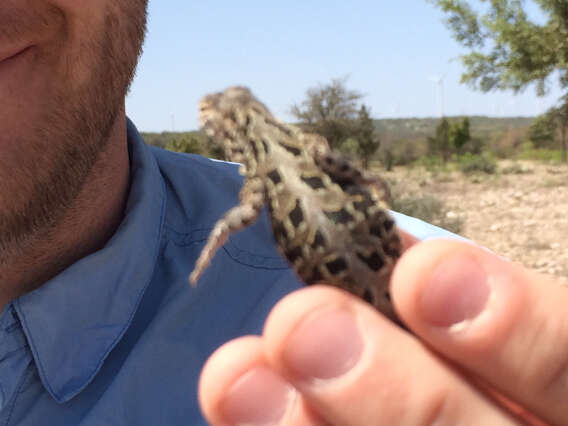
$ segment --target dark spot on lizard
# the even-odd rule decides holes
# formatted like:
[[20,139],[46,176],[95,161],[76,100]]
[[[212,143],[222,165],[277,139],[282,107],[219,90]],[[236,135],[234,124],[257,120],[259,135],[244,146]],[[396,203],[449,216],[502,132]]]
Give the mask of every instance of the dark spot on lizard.
[[310,177],[306,177],[302,176],[301,178],[303,182],[304,182],[313,189],[316,189],[325,188],[325,187],[321,178],[316,176]]
[[295,246],[297,247],[290,248],[285,250],[285,255],[289,262],[293,264],[297,259],[303,257],[303,252],[301,247],[299,246]]
[[296,204],[293,210],[289,213],[289,217],[291,221],[293,226],[296,228],[302,223],[304,219],[304,215],[301,207],[299,199],[296,199]]
[[256,218],[248,218],[246,219],[241,221],[242,225],[245,226],[245,227],[250,225],[255,222]]
[[288,145],[282,142],[279,142],[280,146],[281,146],[289,152],[293,154],[294,156],[298,156],[301,154],[301,150],[299,148]]
[[315,234],[313,242],[311,243],[311,247],[315,249],[319,247],[325,247],[326,243],[325,239],[322,233],[318,230],[317,230]]
[[384,233],[384,228],[381,226],[377,224],[373,224],[370,228],[370,233],[375,236],[381,238],[383,237]]
[[275,169],[267,173],[267,177],[272,181],[274,185],[276,185],[282,181],[280,174],[277,169]]
[[384,261],[382,257],[376,252],[372,252],[370,256],[366,256],[360,253],[357,253],[357,257],[367,265],[371,270],[376,271],[380,270],[384,265]]
[[325,265],[330,273],[333,275],[337,275],[338,273],[347,269],[347,265],[346,261],[342,258],[338,258],[334,260],[326,263]]
[[348,223],[353,220],[353,216],[344,208],[340,209],[342,210],[336,211],[326,211],[325,213],[327,217],[335,223],[341,224],[345,224]]
[[370,198],[366,197],[361,201],[352,202],[356,210],[362,212],[367,216],[367,210],[371,207],[375,205],[375,204]]
[[259,155],[258,149],[257,146],[257,142],[253,139],[249,139],[249,143],[251,147],[255,158],[258,159]]

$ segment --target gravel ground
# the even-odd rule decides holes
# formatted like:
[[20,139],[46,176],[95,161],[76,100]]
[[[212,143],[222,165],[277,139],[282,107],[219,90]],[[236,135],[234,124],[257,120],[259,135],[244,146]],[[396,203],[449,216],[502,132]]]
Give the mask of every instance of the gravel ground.
[[568,284],[568,166],[554,165],[535,162],[510,162],[504,161],[499,163],[499,173],[492,175],[481,175],[465,176],[459,172],[450,172],[434,174],[419,168],[399,168],[389,173],[382,173],[389,181],[394,182],[393,196],[435,196],[446,203],[446,215],[448,219],[460,219],[464,222],[461,234],[498,253],[529,268]]

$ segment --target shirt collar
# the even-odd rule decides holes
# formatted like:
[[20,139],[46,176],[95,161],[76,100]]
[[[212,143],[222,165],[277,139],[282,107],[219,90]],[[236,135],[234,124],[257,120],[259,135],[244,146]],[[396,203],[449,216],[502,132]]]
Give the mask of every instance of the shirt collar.
[[120,340],[130,323],[145,290],[151,279],[159,250],[165,209],[165,186],[155,159],[134,126],[128,119],[127,134],[130,155],[131,185],[124,218],[114,235],[102,249],[81,259],[36,290],[22,296],[13,302],[28,340],[42,383],[56,401],[65,402],[77,395],[96,375],[108,354]]

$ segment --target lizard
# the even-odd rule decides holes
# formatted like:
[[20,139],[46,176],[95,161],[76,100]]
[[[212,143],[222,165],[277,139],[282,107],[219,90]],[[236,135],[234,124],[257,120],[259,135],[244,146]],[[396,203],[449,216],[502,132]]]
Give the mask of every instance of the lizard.
[[237,86],[204,97],[199,104],[199,117],[202,128],[213,142],[223,147],[226,159],[240,164],[239,172],[244,176],[244,182],[239,194],[239,204],[232,208],[215,224],[190,276],[190,282],[195,285],[217,250],[221,247],[230,235],[254,223],[266,205],[268,212],[276,246],[305,284],[325,283],[342,288],[364,299],[393,321],[400,323],[390,299],[389,282],[394,265],[401,254],[401,241],[394,219],[388,211],[388,187],[383,180],[361,170],[344,155],[329,148],[327,141],[321,136],[304,132],[300,128],[277,120],[264,105],[253,96],[249,89]]

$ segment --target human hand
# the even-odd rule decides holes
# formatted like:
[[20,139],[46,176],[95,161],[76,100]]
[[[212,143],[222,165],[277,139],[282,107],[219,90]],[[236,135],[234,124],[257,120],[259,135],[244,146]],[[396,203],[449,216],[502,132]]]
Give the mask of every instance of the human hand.
[[203,369],[199,389],[200,403],[207,420],[213,424],[352,425],[391,425],[456,424],[488,425],[527,424],[566,424],[568,420],[568,289],[471,244],[447,240],[433,240],[413,245],[400,259],[392,276],[392,297],[400,316],[415,335],[409,334],[384,318],[368,304],[344,292],[328,286],[315,286],[302,289],[287,296],[275,306],[266,322],[263,335],[238,338],[224,345],[212,355]]

